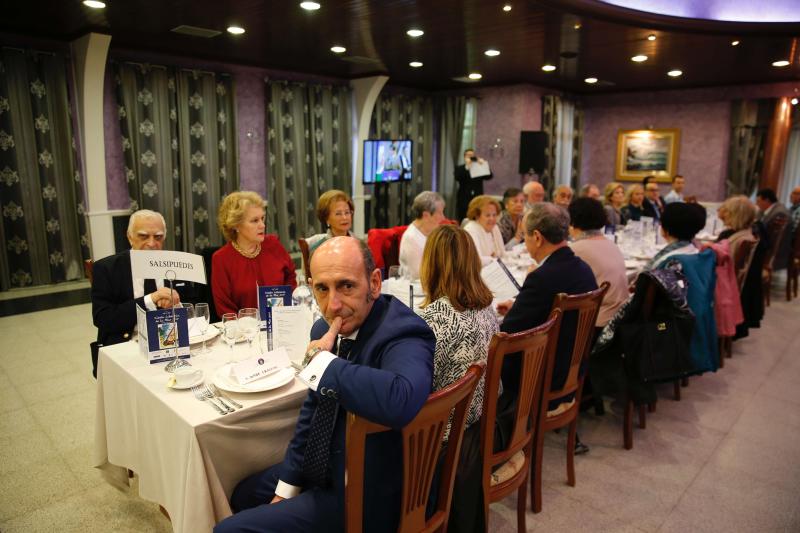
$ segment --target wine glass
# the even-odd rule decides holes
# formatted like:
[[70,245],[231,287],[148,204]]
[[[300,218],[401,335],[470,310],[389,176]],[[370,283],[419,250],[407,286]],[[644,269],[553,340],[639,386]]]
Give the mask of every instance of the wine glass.
[[[195,312],[194,305],[190,303],[180,303],[179,306],[187,310],[187,327],[189,331],[189,335],[191,338],[191,325],[195,316]],[[190,342],[190,357],[191,355],[191,339]]]
[[195,318],[200,321],[200,328],[203,338],[202,347],[199,353],[206,354],[210,351],[206,345],[206,334],[208,329],[210,317],[209,303],[197,303],[194,310]]
[[239,310],[238,319],[239,329],[248,342],[250,352],[252,352],[252,347],[253,341],[258,332],[259,327],[258,314],[258,309],[254,308],[244,308]]
[[223,331],[224,340],[230,349],[229,354],[229,363],[233,362],[233,355],[234,345],[239,334],[238,327],[237,313],[226,313],[222,315]]
[[292,293],[292,305],[304,306],[310,309],[313,298],[311,291],[304,280],[300,280],[298,285]]
[[401,276],[401,269],[400,265],[393,265],[389,267],[388,273],[388,277],[394,279],[398,280]]

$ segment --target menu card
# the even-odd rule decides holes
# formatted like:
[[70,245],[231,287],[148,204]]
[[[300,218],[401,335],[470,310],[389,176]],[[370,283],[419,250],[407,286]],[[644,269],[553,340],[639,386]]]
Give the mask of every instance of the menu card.
[[281,306],[272,308],[272,338],[274,349],[285,349],[292,364],[299,367],[302,363],[310,340],[310,333],[314,322],[312,312],[307,306]]
[[259,314],[261,320],[265,322],[267,332],[272,332],[271,313],[271,308],[275,307],[292,305],[292,288],[288,285],[281,285],[277,286],[258,286],[257,289]]
[[181,307],[174,308],[175,318],[173,323],[173,309],[162,309],[149,311],[137,305],[137,327],[140,352],[151,364],[166,361],[175,357],[176,353],[181,358],[188,358],[190,354],[188,323],[188,309]]
[[481,269],[481,276],[488,287],[492,292],[495,298],[500,301],[504,301],[516,297],[521,288],[518,283],[505,264],[500,259],[496,259]]

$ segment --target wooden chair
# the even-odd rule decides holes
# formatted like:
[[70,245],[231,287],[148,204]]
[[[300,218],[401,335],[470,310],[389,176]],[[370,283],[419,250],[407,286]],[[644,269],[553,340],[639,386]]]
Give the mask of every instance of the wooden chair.
[[310,259],[309,246],[306,240],[301,238],[302,239],[298,239],[298,245],[300,249],[302,256],[302,268],[304,275],[306,283],[308,283],[308,279],[312,278],[311,277],[310,268]]
[[769,247],[765,254],[762,269],[762,281],[765,306],[770,306],[770,292],[774,259],[780,247],[789,219],[788,215],[780,214],[774,217],[767,227],[767,234],[769,238]]
[[[402,429],[403,451],[403,479],[402,502],[398,533],[446,531],[455,476],[466,419],[473,393],[484,371],[483,363],[471,366],[463,377],[449,386],[430,395],[424,406],[413,420]],[[347,533],[361,533],[363,526],[364,463],[366,435],[392,430],[386,427],[349,413],[346,432],[345,492],[345,524]],[[451,428],[439,480],[438,502],[434,514],[426,521],[425,514],[437,461],[440,455],[442,440],[452,411]]]
[[[555,352],[562,316],[561,311],[555,309],[545,323],[533,329],[513,334],[497,333],[490,343],[480,432],[482,465],[482,481],[484,500],[485,531],[489,531],[489,506],[517,490],[517,509],[518,531],[525,532],[526,495],[528,479],[531,468],[535,436],[536,420],[542,400],[547,361],[552,359]],[[494,441],[501,373],[505,357],[511,354],[521,358],[519,377],[519,389],[509,441],[498,450]],[[541,446],[536,451],[541,458]],[[493,474],[493,468],[501,465]]]
[[[733,257],[734,266],[734,270],[736,274],[737,284],[740,294],[743,288],[745,280],[749,271],[759,240],[757,237],[740,240]],[[720,350],[719,364],[720,368],[724,368],[724,358],[732,358],[732,337],[721,337],[719,342]]]
[[786,294],[787,302],[798,296],[798,276],[800,276],[800,226],[794,230],[792,237],[792,244],[787,266],[787,273]]
[[[570,486],[575,486],[574,457],[578,414],[580,409],[581,393],[584,379],[580,372],[583,361],[589,354],[594,329],[600,305],[609,286],[609,282],[604,282],[599,289],[583,294],[575,295],[557,294],[552,309],[558,309],[565,313],[573,311],[577,313],[577,327],[571,352],[570,366],[567,378],[563,386],[558,390],[551,390],[552,379],[555,363],[555,351],[549,353],[546,370],[541,404],[536,431],[536,457],[531,478],[531,494],[533,513],[539,513],[542,507],[541,490],[542,483],[541,470],[544,434],[551,430],[569,426],[566,452],[567,456],[567,481]],[[569,395],[575,395],[571,401],[562,403],[554,411],[548,411],[549,403]]]
[[[623,443],[626,450],[632,449],[633,445],[633,416],[634,410],[638,410],[638,424],[640,429],[646,429],[646,418],[645,405],[643,404],[636,406],[632,398],[629,395],[625,400],[625,406],[623,418]],[[642,307],[642,315],[645,321],[650,320],[654,305],[656,293],[656,287],[653,283],[649,283],[646,290]],[[677,399],[680,399],[680,386],[677,380],[675,384]],[[648,405],[648,410],[655,413],[656,407],[655,402]]]
[[85,277],[89,280],[90,286],[93,282],[93,259],[88,259],[84,261],[84,271]]

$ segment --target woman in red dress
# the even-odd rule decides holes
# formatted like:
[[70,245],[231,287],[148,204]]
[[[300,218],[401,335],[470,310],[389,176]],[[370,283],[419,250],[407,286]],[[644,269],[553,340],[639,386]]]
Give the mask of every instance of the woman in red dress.
[[230,194],[224,198],[218,213],[218,225],[228,243],[217,251],[212,258],[212,291],[217,312],[220,316],[224,313],[236,313],[239,309],[247,307],[257,307],[257,286],[290,285],[293,290],[296,286],[296,277],[294,264],[276,236],[266,234],[264,201],[258,193],[247,191],[238,191]]

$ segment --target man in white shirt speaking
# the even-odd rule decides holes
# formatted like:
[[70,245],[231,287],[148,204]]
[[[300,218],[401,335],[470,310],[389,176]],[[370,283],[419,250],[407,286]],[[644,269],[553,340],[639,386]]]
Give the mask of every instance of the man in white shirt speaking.
[[440,194],[430,191],[424,191],[416,196],[412,205],[412,212],[415,218],[413,222],[409,225],[402,237],[399,249],[399,262],[405,275],[414,280],[419,278],[419,271],[423,255],[423,251],[429,234],[445,219],[444,214],[445,202]]

